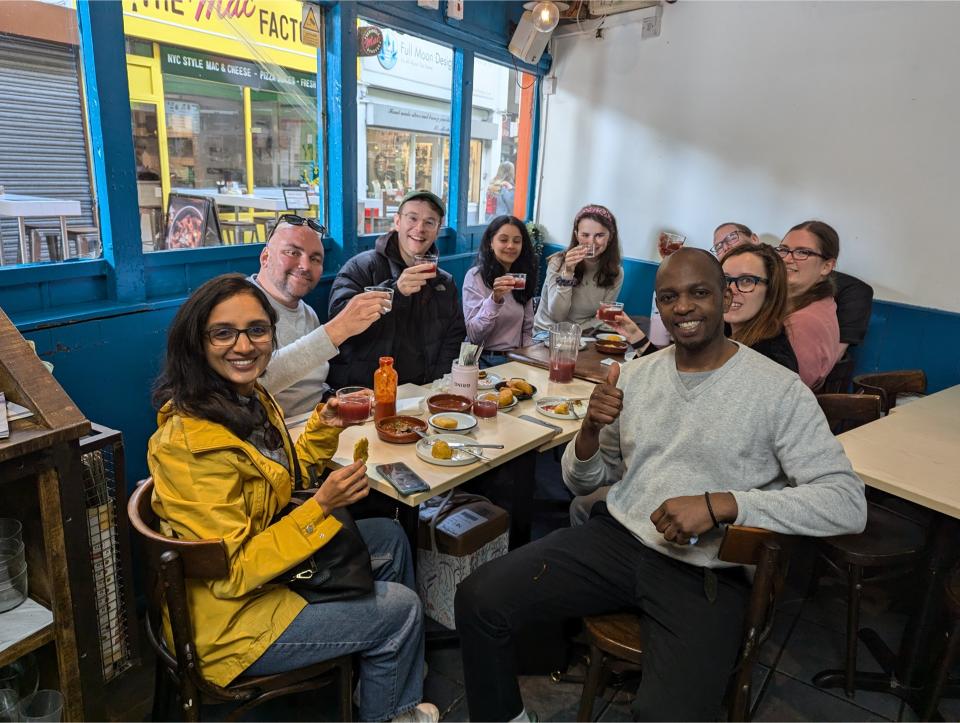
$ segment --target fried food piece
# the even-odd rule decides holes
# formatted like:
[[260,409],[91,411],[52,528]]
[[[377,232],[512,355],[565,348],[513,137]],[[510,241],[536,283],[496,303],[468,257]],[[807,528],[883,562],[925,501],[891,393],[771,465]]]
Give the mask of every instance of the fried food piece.
[[366,463],[369,457],[369,441],[367,437],[362,437],[356,442],[353,453],[353,458],[354,462],[359,461]]
[[554,413],[558,414],[563,415],[569,414],[569,404],[566,402],[561,402],[553,408]]
[[487,378],[487,371],[483,370],[478,372],[478,379],[483,380]]
[[450,430],[455,429],[459,426],[457,422],[454,418],[440,416],[442,417],[435,417],[432,422],[434,426]]
[[507,384],[515,393],[525,395],[533,395],[533,387],[524,379],[518,378],[508,380]]
[[508,385],[500,389],[498,397],[498,406],[501,408],[508,406],[514,402],[514,393]]
[[438,459],[447,460],[452,459],[453,455],[453,450],[446,441],[438,440],[432,445],[431,454],[434,458]]

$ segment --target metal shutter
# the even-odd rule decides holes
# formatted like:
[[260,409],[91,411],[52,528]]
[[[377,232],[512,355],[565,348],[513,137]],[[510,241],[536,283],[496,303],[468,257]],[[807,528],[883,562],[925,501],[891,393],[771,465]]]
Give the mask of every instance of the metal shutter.
[[[94,226],[93,200],[84,128],[86,123],[80,92],[78,47],[0,34],[0,182],[6,192],[80,200],[82,216],[67,218],[70,226]],[[0,235],[4,260],[8,264],[16,263],[18,244],[16,219],[4,218],[0,222]],[[27,224],[52,229],[59,228],[59,220],[54,219],[28,219]],[[43,258],[47,258],[46,246],[41,243]]]

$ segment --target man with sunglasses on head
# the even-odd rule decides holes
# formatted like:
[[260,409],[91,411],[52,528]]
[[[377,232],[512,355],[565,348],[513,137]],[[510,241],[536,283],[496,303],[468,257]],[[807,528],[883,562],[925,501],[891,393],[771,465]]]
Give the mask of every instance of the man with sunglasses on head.
[[381,355],[393,357],[399,383],[426,384],[450,372],[452,363],[458,356],[461,342],[466,338],[466,329],[458,290],[452,275],[439,267],[436,258],[426,261],[418,257],[437,253],[436,242],[445,213],[443,201],[430,191],[420,190],[409,193],[402,199],[391,231],[378,238],[373,249],[354,256],[341,269],[332,286],[329,302],[330,317],[340,314],[356,296],[372,285],[394,290],[391,310],[367,331],[353,337],[343,345],[337,358],[331,361],[330,381],[337,388],[350,385],[370,386]]
[[289,214],[281,216],[260,256],[260,271],[249,278],[266,293],[278,316],[276,331],[278,347],[261,382],[273,394],[288,418],[311,411],[329,389],[326,383],[330,359],[339,354],[339,347],[348,339],[364,331],[385,312],[388,302],[388,294],[371,292],[358,295],[349,300],[340,313],[321,326],[317,313],[302,299],[317,287],[323,272],[324,250],[322,244],[323,227],[315,220]]

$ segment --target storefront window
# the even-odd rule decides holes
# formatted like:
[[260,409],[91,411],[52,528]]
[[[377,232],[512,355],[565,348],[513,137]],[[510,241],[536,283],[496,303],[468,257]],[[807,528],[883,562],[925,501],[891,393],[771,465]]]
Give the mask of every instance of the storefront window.
[[468,201],[468,224],[482,224],[499,215],[511,214],[524,219],[526,206],[526,171],[529,167],[530,139],[534,78],[510,68],[477,58],[474,67],[473,119],[471,131],[471,144],[470,193]]
[[358,197],[360,201],[358,233],[380,233],[389,229],[402,196],[414,189],[428,189],[447,200],[449,189],[450,111],[453,53],[450,48],[388,28],[377,27],[383,42],[377,55],[361,57],[358,78],[358,114],[360,126],[358,141]]
[[0,95],[4,100],[0,117],[0,266],[54,262],[69,259],[99,257],[102,251],[95,191],[92,185],[82,87],[82,67],[76,11],[72,3],[5,2],[0,9]]
[[[305,187],[312,208],[296,210],[318,216],[322,202],[317,193],[320,172],[317,134],[318,50],[302,42],[301,31],[314,30],[317,38],[323,38],[322,14],[313,2],[313,21],[304,22],[304,4],[298,0],[276,0],[258,4],[255,14],[237,13],[233,3],[199,3],[195,12],[184,13],[181,3],[149,3],[123,0],[134,139],[137,156],[143,250],[159,250],[225,243],[263,242],[279,214],[287,210],[283,187]],[[151,156],[151,128],[155,128],[159,156],[155,179],[145,160]]]

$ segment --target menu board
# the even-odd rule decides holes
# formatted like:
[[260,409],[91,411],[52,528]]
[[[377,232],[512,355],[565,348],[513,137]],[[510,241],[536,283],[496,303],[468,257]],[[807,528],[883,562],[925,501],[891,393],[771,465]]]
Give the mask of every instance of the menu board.
[[196,197],[175,193],[170,193],[167,212],[167,226],[165,235],[164,248],[169,250],[207,246],[217,246],[222,244],[222,235],[214,201],[204,197]]

